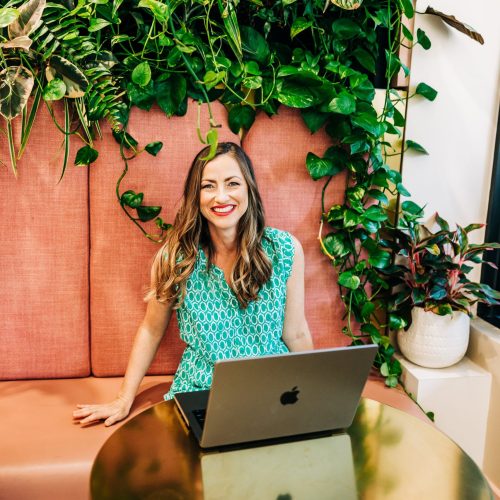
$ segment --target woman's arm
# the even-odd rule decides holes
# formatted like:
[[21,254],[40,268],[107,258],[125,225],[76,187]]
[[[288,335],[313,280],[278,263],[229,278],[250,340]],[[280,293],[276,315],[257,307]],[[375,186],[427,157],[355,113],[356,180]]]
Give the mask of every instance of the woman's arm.
[[294,257],[291,273],[288,279],[287,286],[287,294],[285,312],[285,317],[282,338],[290,351],[301,351],[313,349],[313,343],[307,322],[305,317],[304,306],[304,255],[302,247],[300,243],[296,238],[292,236],[295,248]]
[[122,386],[115,400],[107,404],[79,404],[73,413],[74,419],[80,419],[80,424],[88,424],[100,420],[105,420],[105,425],[109,426],[125,418],[129,413],[139,386],[154,358],[171,316],[173,307],[171,303],[163,304],[154,299],[148,302],[145,316],[137,331]]

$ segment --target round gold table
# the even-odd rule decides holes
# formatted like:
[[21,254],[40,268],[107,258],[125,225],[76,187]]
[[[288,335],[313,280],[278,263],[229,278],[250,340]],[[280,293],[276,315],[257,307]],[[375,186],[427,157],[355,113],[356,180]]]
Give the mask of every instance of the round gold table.
[[138,415],[116,431],[105,443],[94,462],[91,475],[91,495],[93,500],[164,499],[252,499],[293,500],[340,499],[393,499],[404,500],[493,499],[492,492],[478,467],[458,446],[432,426],[400,411],[372,400],[362,399],[353,423],[346,433],[306,440],[219,452],[203,452],[179,418],[172,401],[160,403]]

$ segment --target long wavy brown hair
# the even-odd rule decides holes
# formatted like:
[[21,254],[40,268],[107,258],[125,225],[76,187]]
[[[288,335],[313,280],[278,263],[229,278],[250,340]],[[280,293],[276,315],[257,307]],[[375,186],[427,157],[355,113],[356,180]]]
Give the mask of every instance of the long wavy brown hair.
[[[207,255],[208,270],[213,262],[215,251],[211,241],[207,222],[200,212],[200,192],[203,171],[208,161],[204,159],[209,154],[209,146],[198,153],[191,166],[185,182],[183,197],[173,225],[164,244],[154,257],[151,272],[151,285],[144,300],[155,298],[161,302],[176,301],[174,308],[178,308],[182,305],[186,292],[186,282],[193,271],[200,246],[204,249]],[[246,308],[250,302],[256,300],[260,289],[270,278],[272,271],[272,264],[262,248],[262,241],[264,237],[265,219],[263,204],[258,190],[252,163],[240,146],[230,142],[218,143],[215,156],[229,154],[237,161],[248,187],[248,208],[239,221],[237,233],[237,256],[230,277],[229,284],[242,308]]]

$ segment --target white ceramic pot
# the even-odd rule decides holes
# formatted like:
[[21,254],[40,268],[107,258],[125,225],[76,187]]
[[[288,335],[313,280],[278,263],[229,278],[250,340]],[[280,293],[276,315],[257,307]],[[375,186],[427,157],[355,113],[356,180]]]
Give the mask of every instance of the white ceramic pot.
[[470,324],[470,319],[468,315],[462,312],[454,311],[452,315],[441,316],[417,307],[412,309],[412,324],[407,331],[400,330],[397,337],[400,350],[407,359],[420,366],[431,368],[441,368],[453,365],[463,358],[468,347]]

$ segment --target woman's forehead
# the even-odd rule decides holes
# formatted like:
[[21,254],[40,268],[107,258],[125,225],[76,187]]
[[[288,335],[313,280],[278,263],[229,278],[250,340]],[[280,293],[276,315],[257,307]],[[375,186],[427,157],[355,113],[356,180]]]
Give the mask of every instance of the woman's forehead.
[[228,154],[224,154],[216,157],[207,163],[203,169],[202,178],[220,178],[225,179],[232,176],[237,176],[243,179],[243,175],[239,164],[236,158]]

